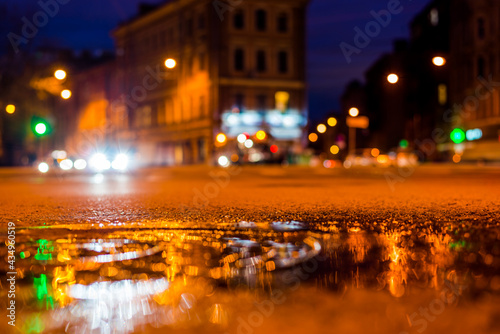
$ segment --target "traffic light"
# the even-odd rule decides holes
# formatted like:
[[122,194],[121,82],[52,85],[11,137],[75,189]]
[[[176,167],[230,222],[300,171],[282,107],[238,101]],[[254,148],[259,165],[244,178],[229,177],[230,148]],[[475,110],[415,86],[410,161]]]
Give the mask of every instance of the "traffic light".
[[466,136],[465,132],[461,129],[460,128],[455,128],[452,132],[451,131],[450,138],[455,144],[459,144],[465,141]]
[[37,136],[43,136],[49,134],[51,130],[49,123],[44,119],[40,117],[36,116],[33,116],[31,121],[31,125],[33,133]]

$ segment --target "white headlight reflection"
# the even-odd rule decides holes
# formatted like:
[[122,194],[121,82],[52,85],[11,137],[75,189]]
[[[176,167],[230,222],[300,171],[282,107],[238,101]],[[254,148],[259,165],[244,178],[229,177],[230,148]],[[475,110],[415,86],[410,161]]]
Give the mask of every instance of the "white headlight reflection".
[[115,158],[112,163],[112,167],[113,169],[122,171],[128,168],[129,159],[127,155],[125,154],[118,154]]
[[105,155],[101,153],[95,153],[91,158],[89,162],[89,166],[94,170],[99,171],[110,169],[111,165],[111,164]]
[[64,170],[71,170],[69,169],[73,168],[73,161],[69,159],[65,159],[60,162],[60,168]]

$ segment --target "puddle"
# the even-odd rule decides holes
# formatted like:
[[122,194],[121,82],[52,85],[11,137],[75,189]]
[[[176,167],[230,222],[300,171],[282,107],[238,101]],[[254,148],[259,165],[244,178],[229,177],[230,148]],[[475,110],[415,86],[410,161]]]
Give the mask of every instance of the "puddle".
[[[450,226],[438,229],[430,225],[368,229],[358,226],[343,228],[330,223],[309,231],[306,224],[293,221],[260,224],[249,222],[219,226],[210,225],[158,224],[153,228],[140,224],[102,224],[89,230],[87,224],[16,230],[17,300],[17,324],[22,333],[128,333],[144,331],[149,328],[213,328],[222,330],[234,322],[233,310],[248,300],[248,296],[264,298],[278,289],[285,292],[300,287],[312,287],[342,296],[349,290],[376,290],[395,299],[406,298],[422,291],[442,291],[447,285],[452,292],[473,300],[482,294],[497,294],[500,290],[500,254],[498,231],[476,233],[468,227]],[[2,270],[6,273],[8,264],[4,261]],[[4,246],[2,257],[6,258]]]

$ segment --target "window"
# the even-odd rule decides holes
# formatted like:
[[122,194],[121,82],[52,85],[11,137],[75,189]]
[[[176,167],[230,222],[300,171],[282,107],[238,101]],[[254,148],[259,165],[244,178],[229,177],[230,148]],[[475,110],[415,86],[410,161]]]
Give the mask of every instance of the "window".
[[193,35],[193,21],[190,17],[186,22],[186,34],[189,38],[190,37]]
[[440,105],[444,105],[446,104],[448,99],[447,86],[444,84],[440,84],[438,87],[438,101]]
[[244,107],[244,95],[242,94],[236,94],[235,99],[235,107],[239,109],[240,112],[243,111]]
[[277,20],[277,28],[278,32],[282,33],[286,33],[288,30],[288,15],[285,13],[280,13]]
[[477,61],[477,75],[480,77],[484,77],[485,71],[485,61],[483,57],[479,57]]
[[206,112],[205,97],[203,96],[201,96],[199,100],[199,111],[201,118],[205,118],[207,116]]
[[239,10],[237,11],[236,11],[233,17],[233,24],[234,28],[240,30],[244,29],[245,23],[243,10]]
[[234,69],[237,71],[243,71],[244,69],[244,53],[243,49],[239,48],[235,50],[234,55]]
[[287,52],[283,51],[282,51],[278,53],[278,71],[281,73],[287,73],[288,71],[288,56]]
[[256,11],[255,20],[256,26],[256,30],[261,31],[265,31],[267,28],[267,14],[265,10],[264,10],[261,9]]
[[145,127],[149,127],[152,125],[152,121],[151,114],[152,116],[152,111],[150,106],[146,106],[136,109],[136,120],[135,118],[136,127],[140,128]]
[[290,94],[288,92],[284,91],[277,91],[275,94],[275,103],[276,109],[282,112],[285,112],[288,108],[290,98]]
[[261,73],[266,71],[266,56],[265,51],[261,50],[257,51],[257,71]]
[[266,111],[267,105],[267,96],[262,94],[260,95],[258,95],[256,99],[257,105],[257,111],[262,112]]
[[439,23],[439,11],[435,8],[431,10],[429,15],[430,21],[432,25],[433,26],[437,26]]
[[193,72],[193,57],[189,55],[185,70],[186,76],[191,76]]
[[205,69],[205,54],[204,52],[200,52],[199,55],[199,69],[200,71],[204,71]]
[[198,19],[198,29],[201,30],[205,29],[206,25],[205,19],[205,15],[203,14],[199,14]]
[[479,18],[477,21],[477,30],[478,38],[480,39],[484,39],[485,37],[485,21],[483,18]]

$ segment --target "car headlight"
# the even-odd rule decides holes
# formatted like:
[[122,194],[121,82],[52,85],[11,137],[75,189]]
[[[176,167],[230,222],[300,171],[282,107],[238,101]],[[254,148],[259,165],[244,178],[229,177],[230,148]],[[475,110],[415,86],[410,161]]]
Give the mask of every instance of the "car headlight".
[[121,153],[123,154],[118,154],[113,161],[111,166],[112,166],[113,169],[122,171],[128,168],[129,158],[126,154]]
[[93,169],[99,171],[110,169],[111,165],[111,164],[105,155],[101,153],[97,153],[92,156],[92,157],[89,162],[89,166]]

